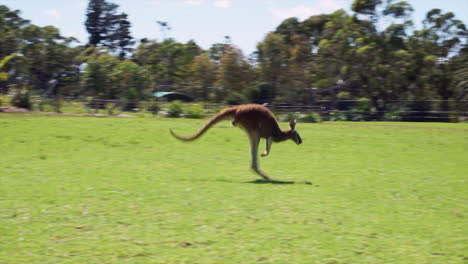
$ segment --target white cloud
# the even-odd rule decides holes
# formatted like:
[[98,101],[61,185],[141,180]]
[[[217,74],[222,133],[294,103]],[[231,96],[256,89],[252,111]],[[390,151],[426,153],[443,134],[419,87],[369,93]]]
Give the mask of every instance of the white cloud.
[[144,3],[144,4],[153,8],[155,7],[159,7],[161,5],[161,1],[157,0],[146,0]]
[[331,12],[345,7],[343,1],[327,0],[329,1],[323,0],[321,2],[320,0],[319,8],[325,12]]
[[56,9],[49,9],[44,11],[44,14],[55,19],[55,20],[59,20],[61,19],[61,15],[59,11]]
[[227,8],[231,7],[232,3],[231,0],[216,0],[218,1],[214,1],[213,5],[216,7],[223,8]]
[[291,17],[297,17],[300,19],[304,19],[312,15],[317,14],[319,13],[317,9],[304,6],[305,5],[302,5],[294,7],[288,9],[270,8],[270,12],[276,17],[283,19],[285,19]]
[[296,17],[302,20],[307,18],[311,16],[325,13],[329,13],[344,7],[342,1],[338,0],[320,0],[318,4],[313,6],[298,5],[287,9],[273,8],[269,8],[270,13],[277,18],[284,19],[292,17]]
[[191,5],[200,5],[205,1],[203,0],[184,0],[184,4]]

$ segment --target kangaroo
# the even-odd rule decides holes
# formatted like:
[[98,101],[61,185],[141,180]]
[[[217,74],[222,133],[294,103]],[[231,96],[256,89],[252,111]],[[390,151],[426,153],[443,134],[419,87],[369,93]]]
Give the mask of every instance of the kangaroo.
[[281,130],[277,121],[273,113],[266,106],[255,104],[246,104],[226,108],[215,115],[195,134],[193,136],[187,137],[180,136],[174,133],[174,131],[170,128],[170,133],[176,138],[183,141],[191,141],[197,139],[207,131],[211,127],[215,124],[223,120],[232,119],[233,126],[237,126],[246,132],[250,142],[251,162],[251,168],[259,175],[266,180],[271,181],[276,181],[266,175],[263,171],[259,169],[257,156],[260,139],[262,138],[266,139],[266,150],[260,155],[263,157],[267,156],[270,152],[272,143],[284,141],[290,139],[299,145],[303,142],[299,134],[295,129],[296,121],[294,120],[290,122],[290,129],[286,130]]

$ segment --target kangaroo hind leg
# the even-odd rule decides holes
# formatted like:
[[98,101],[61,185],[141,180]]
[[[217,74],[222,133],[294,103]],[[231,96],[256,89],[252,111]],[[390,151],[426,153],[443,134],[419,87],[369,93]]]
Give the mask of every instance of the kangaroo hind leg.
[[259,175],[266,180],[270,181],[274,180],[267,176],[264,172],[259,169],[258,162],[258,148],[260,140],[260,137],[258,133],[252,132],[250,134],[249,132],[249,136],[251,151],[251,168]]

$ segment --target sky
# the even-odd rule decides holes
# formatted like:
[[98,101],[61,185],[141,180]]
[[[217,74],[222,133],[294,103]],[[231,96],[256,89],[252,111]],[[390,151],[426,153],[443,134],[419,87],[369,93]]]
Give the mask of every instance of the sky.
[[[223,43],[225,36],[230,36],[232,43],[237,46],[247,55],[255,51],[258,42],[262,41],[266,34],[275,29],[284,19],[295,16],[302,20],[312,15],[330,13],[339,9],[343,9],[349,12],[353,0],[106,0],[119,5],[118,11],[127,13],[132,26],[132,36],[137,40],[144,38],[161,40],[165,37],[170,37],[184,43],[193,39],[201,48],[208,49],[213,43]],[[83,44],[87,43],[88,37],[84,24],[86,18],[85,14],[88,0],[0,0],[0,4],[6,5],[10,9],[20,10],[22,17],[29,20],[34,24],[40,26],[52,25],[60,29],[61,34],[68,37],[72,36],[76,38]],[[427,12],[433,8],[439,8],[445,11],[451,11],[468,26],[468,0],[408,0],[415,10],[412,16],[417,28],[421,28],[421,22]],[[162,32],[156,21],[168,22],[171,30],[166,33]]]

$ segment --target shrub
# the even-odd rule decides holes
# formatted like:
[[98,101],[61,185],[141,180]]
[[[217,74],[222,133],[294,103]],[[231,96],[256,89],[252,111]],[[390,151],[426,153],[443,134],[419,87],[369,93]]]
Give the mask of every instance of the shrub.
[[192,105],[187,108],[185,112],[185,117],[190,118],[203,118],[204,114],[204,108],[200,105]]
[[14,96],[11,101],[11,104],[16,107],[21,108],[32,109],[32,103],[30,99],[30,95],[28,91],[26,91],[22,90],[22,91],[17,92]]
[[291,121],[292,120],[296,120],[300,118],[298,117],[300,117],[298,113],[293,112],[289,112],[285,115],[280,116],[280,121],[287,122]]
[[107,115],[114,115],[114,111],[116,108],[118,104],[116,103],[110,103],[106,104]]
[[146,110],[150,112],[154,115],[155,115],[159,112],[160,108],[156,103],[153,103],[149,105],[146,109]]
[[330,115],[329,120],[332,121],[347,121],[348,119],[348,117],[345,112],[337,111],[335,112],[331,112]]
[[398,111],[393,111],[391,112],[386,112],[384,115],[384,120],[387,121],[400,121],[402,120],[401,113]]
[[169,109],[166,115],[168,117],[180,117],[183,112],[183,106],[180,102],[174,101],[169,107]]
[[358,107],[356,109],[364,113],[370,112],[372,107],[371,108],[371,103],[370,99],[366,98],[359,98],[358,101]]
[[367,119],[367,113],[358,109],[353,109],[348,115],[349,121],[366,121]]
[[365,121],[366,119],[366,113],[362,111],[354,109],[353,110],[347,111],[340,111],[330,112],[329,117],[329,121]]
[[158,113],[161,109],[156,101],[150,101],[152,102],[147,102],[141,107],[144,107],[145,110],[153,114],[154,115],[158,114]]
[[320,123],[321,121],[321,117],[318,113],[314,112],[310,112],[300,118],[300,119],[302,122],[315,123]]

